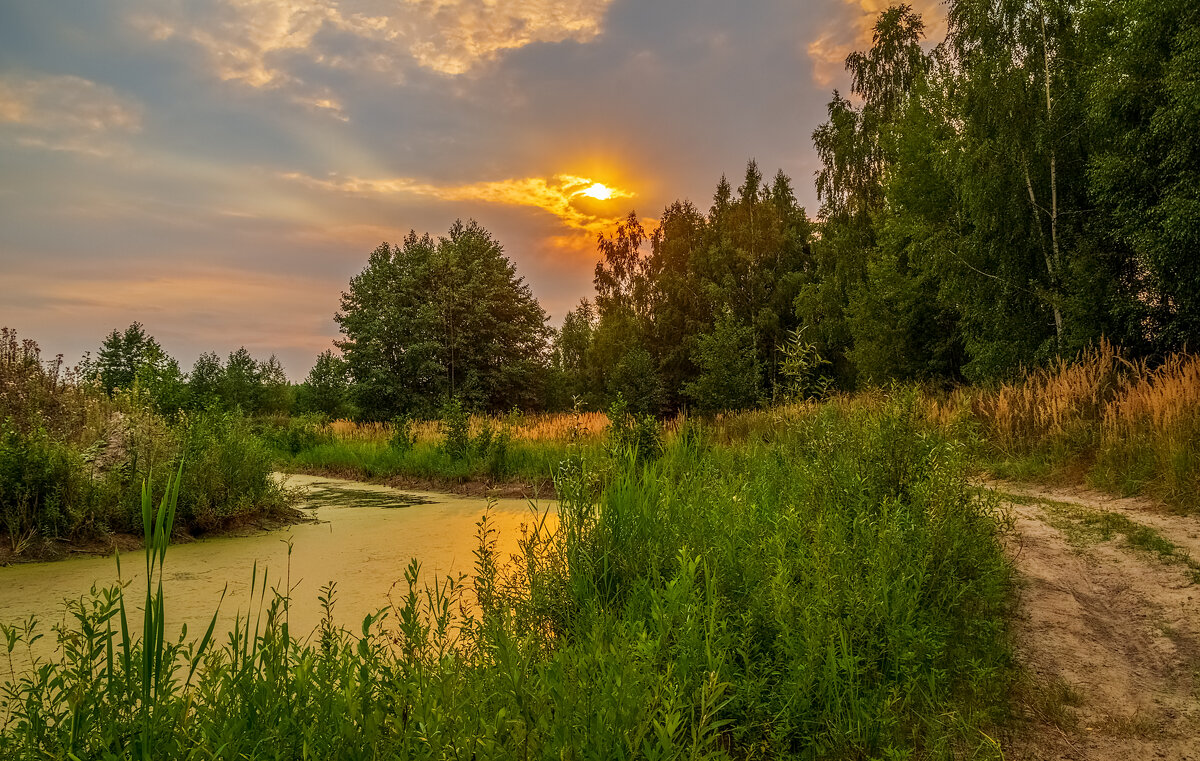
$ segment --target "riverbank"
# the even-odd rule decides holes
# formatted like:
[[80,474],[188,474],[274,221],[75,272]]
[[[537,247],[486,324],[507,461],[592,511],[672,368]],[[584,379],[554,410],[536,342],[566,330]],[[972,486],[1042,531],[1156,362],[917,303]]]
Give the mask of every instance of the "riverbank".
[[531,481],[527,479],[513,479],[505,481],[495,481],[487,478],[421,477],[400,474],[382,475],[369,475],[355,467],[319,466],[315,465],[287,471],[295,474],[343,479],[413,491],[436,492],[460,496],[481,498],[492,497],[511,499],[556,499],[553,477],[549,476]]
[[[335,581],[338,599],[335,621],[351,630],[359,629],[363,617],[390,607],[395,584],[402,581],[409,562],[416,557],[430,579],[471,572],[477,545],[476,524],[486,511],[496,532],[497,549],[506,556],[517,550],[522,524],[532,522],[532,510],[526,500],[494,500],[489,511],[488,500],[424,492],[416,493],[350,481],[289,475],[288,487],[303,494],[298,504],[305,521],[238,534],[209,535],[170,547],[163,578],[173,634],[185,623],[193,638],[204,631],[214,613],[218,613],[215,635],[224,641],[238,618],[256,615],[249,601],[253,579],[257,578],[255,602],[265,586],[268,602],[274,589],[292,592],[288,613],[291,630],[304,638],[317,627],[324,615],[318,599],[323,585]],[[87,599],[95,585],[102,589],[118,581],[117,562],[111,557],[77,555],[60,561],[22,564],[0,569],[0,624],[16,625],[34,615],[41,623],[43,638],[34,645],[35,654],[42,659],[53,657],[58,641],[50,626],[73,622],[63,601]],[[132,546],[121,550],[121,575],[131,590],[145,585],[143,555]],[[7,671],[0,638],[0,683]],[[553,516],[553,505],[541,503],[541,509]],[[28,662],[24,646],[14,653]],[[140,631],[139,615],[129,624]]]
[[[107,557],[119,552],[124,554],[140,552],[144,546],[144,536],[128,532],[110,532],[103,536],[74,540],[54,538],[24,547],[21,553],[14,552],[12,546],[0,546],[0,567],[30,563],[44,563],[83,557]],[[312,516],[290,505],[268,513],[252,514],[231,519],[218,528],[196,533],[180,528],[172,533],[171,544],[182,545],[213,538],[235,538],[255,535],[262,532],[279,530],[296,524],[312,521]]]

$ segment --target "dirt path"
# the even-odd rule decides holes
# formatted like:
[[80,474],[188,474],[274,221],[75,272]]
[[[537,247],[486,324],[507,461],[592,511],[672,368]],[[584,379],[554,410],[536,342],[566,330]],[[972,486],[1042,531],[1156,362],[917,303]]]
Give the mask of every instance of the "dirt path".
[[1001,494],[1016,524],[1009,548],[1020,577],[1019,604],[1015,625],[1017,656],[1028,675],[1018,702],[1023,716],[1005,746],[1005,758],[1135,761],[1142,759],[1200,759],[1200,571],[1200,518],[1170,514],[1145,501],[1109,498],[1092,492],[1046,489],[996,482],[986,484]]

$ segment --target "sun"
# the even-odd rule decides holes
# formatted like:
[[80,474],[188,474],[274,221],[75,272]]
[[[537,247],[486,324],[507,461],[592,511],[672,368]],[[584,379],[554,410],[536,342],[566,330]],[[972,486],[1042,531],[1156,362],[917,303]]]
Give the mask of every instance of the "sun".
[[584,189],[577,192],[576,195],[584,195],[599,200],[608,200],[612,198],[614,194],[614,190],[602,184],[597,182]]

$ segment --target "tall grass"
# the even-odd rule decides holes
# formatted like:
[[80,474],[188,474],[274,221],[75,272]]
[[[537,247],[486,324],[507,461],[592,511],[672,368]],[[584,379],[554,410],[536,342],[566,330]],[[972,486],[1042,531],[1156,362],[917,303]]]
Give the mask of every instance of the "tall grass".
[[[384,479],[395,477],[423,481],[435,486],[450,486],[467,482],[518,483],[528,489],[550,491],[557,466],[573,447],[595,452],[602,450],[610,427],[608,417],[602,413],[579,413],[526,415],[515,412],[505,416],[470,415],[462,422],[454,420],[454,441],[447,439],[447,421],[397,421],[393,423],[361,423],[339,420],[322,425],[310,424],[311,433],[266,434],[267,440],[273,443],[285,469],[355,478]],[[278,442],[306,441],[305,446],[289,448]]]
[[[476,437],[485,429],[495,431],[506,430],[514,442],[565,442],[573,440],[600,440],[609,424],[608,416],[602,412],[543,413],[514,413],[507,415],[469,415],[469,435]],[[365,442],[384,443],[393,438],[394,424],[384,422],[357,422],[343,419],[330,422],[327,429],[336,440],[344,442]],[[416,420],[409,425],[417,443],[436,444],[443,439],[444,433],[438,420]]]
[[[256,577],[247,610],[223,644],[208,635],[195,645],[164,636],[157,617],[172,598],[159,594],[164,546],[148,541],[148,577],[146,639],[111,623],[124,593],[104,590],[75,606],[77,626],[59,633],[59,657],[7,682],[0,732],[0,758],[137,758],[151,745],[156,758],[204,759],[553,758],[930,758],[999,757],[988,726],[1002,716],[1010,672],[1003,620],[1010,574],[999,545],[995,506],[973,493],[964,477],[964,450],[923,425],[912,395],[865,410],[822,408],[778,431],[774,441],[717,448],[702,431],[672,438],[658,459],[638,461],[628,449],[602,483],[593,477],[596,464],[576,449],[558,472],[559,529],[535,513],[516,557],[500,558],[486,512],[480,521],[474,575],[422,582],[417,561],[409,565],[399,598],[351,632],[334,625],[335,584],[322,589],[326,620],[307,637],[288,631],[286,583],[274,594]],[[25,634],[9,636],[11,650]]]
[[945,416],[945,407],[964,409],[977,422],[995,468],[1002,474],[1020,475],[1077,472],[1101,488],[1116,489],[1129,494],[1146,493],[1183,509],[1200,509],[1200,356],[1173,354],[1157,367],[1125,360],[1111,344],[1104,343],[1032,373],[1021,380],[989,389],[964,390],[934,414]]

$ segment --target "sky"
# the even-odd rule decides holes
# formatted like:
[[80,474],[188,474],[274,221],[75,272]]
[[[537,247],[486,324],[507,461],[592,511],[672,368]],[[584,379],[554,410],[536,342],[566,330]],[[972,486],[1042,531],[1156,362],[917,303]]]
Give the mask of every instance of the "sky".
[[[139,321],[187,369],[203,350],[226,354],[243,345],[260,358],[276,353],[294,381],[302,379],[318,353],[333,345],[340,294],[381,241],[399,242],[408,231],[445,233],[455,219],[474,218],[499,240],[555,323],[592,288],[597,236],[631,211],[653,219],[673,200],[687,197],[706,210],[722,173],[736,186],[751,157],[769,177],[779,168],[791,177],[800,202],[815,216],[813,130],[823,121],[832,88],[848,89],[842,63],[849,52],[869,46],[871,25],[884,0],[109,0],[0,0],[0,322],[72,363],[114,329]],[[941,39],[943,10],[935,0],[918,0],[932,39]]]

